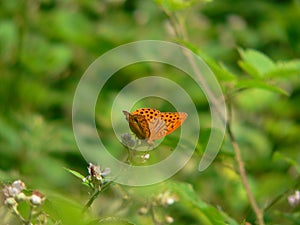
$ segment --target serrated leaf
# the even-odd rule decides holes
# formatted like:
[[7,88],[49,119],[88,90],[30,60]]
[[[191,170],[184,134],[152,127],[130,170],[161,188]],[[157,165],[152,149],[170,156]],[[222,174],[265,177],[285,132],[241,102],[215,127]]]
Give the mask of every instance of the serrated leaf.
[[257,88],[266,90],[282,94],[288,96],[290,94],[283,89],[276,86],[272,85],[260,80],[241,80],[243,81],[238,81],[235,86],[235,88],[240,89]]
[[279,77],[282,78],[288,78],[289,76],[300,75],[300,60],[291,60],[293,61],[283,62],[278,62],[275,69],[267,73],[266,72],[266,77],[271,78]]
[[[260,77],[265,77],[265,74],[275,69],[276,67],[275,63],[267,56],[264,54],[256,50],[252,49],[245,50],[239,49],[239,52],[242,59],[243,60],[239,63],[242,68],[247,70],[247,72],[252,72],[248,74],[254,76],[255,76],[255,78],[258,74]],[[252,74],[255,70],[257,73]]]
[[66,170],[78,178],[82,180],[86,177],[84,176],[78,172],[64,167],[65,171]]

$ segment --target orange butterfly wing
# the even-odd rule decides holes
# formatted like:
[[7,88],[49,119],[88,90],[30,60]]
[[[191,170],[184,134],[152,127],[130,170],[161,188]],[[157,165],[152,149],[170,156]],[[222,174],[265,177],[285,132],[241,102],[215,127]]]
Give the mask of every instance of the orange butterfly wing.
[[177,129],[179,127],[180,127],[187,117],[187,113],[183,112],[162,112],[161,115],[165,122],[167,127],[167,131],[166,135],[170,134],[171,133]]

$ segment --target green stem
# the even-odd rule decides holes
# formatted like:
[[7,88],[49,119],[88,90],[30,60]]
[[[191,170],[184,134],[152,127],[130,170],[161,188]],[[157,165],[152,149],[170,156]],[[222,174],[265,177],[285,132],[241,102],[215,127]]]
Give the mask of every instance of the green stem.
[[110,181],[104,185],[103,186],[102,188],[96,190],[92,196],[89,200],[85,205],[83,209],[83,213],[85,213],[88,208],[90,208],[93,203],[100,193],[106,190],[110,185],[113,181]]
[[152,220],[155,225],[161,225],[161,224],[156,217],[155,214],[154,208],[152,204],[150,202],[150,212]]
[[12,207],[13,211],[14,214],[21,220],[24,225],[27,225],[27,222],[19,212],[17,209],[17,207]]
[[264,211],[267,211],[283,198],[286,197],[289,192],[294,189],[295,190],[299,188],[300,184],[300,177],[298,176],[294,185],[286,190],[282,193],[280,194],[268,204],[269,205],[264,208]]
[[184,36],[182,31],[183,31],[182,27],[180,27],[180,24],[178,19],[176,15],[177,14],[167,12],[164,8],[163,11],[165,14],[169,19],[170,23],[174,30],[175,34],[175,35],[177,38],[181,38],[184,39]]
[[89,207],[90,209],[90,207],[94,201],[101,192],[100,188],[98,191],[97,189],[89,200],[84,207],[83,212],[84,214],[86,212]]

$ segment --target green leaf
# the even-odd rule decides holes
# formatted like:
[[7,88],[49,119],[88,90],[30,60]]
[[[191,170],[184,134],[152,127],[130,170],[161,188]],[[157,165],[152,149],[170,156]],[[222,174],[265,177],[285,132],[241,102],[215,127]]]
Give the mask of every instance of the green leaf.
[[70,63],[72,59],[72,54],[71,50],[67,45],[63,44],[52,43],[47,40],[43,37],[39,35],[27,35],[24,40],[24,48],[21,55],[21,60],[23,64],[31,72],[40,76],[47,74],[56,76],[66,70]]
[[238,65],[248,74],[255,78],[260,78],[259,72],[257,71],[255,67],[250,64],[240,60],[239,62],[238,60]]
[[16,24],[9,20],[4,20],[3,17],[0,23],[0,58],[2,62],[1,63],[9,62],[14,59],[14,55],[15,53],[18,40],[18,29]]
[[[65,194],[60,194],[55,192],[51,192],[51,190],[50,190],[46,193],[47,199],[43,207],[43,209],[52,221],[58,221],[54,224],[74,225],[72,224],[81,225],[94,224],[96,223],[92,223],[92,216],[89,212],[83,213],[82,212],[82,205],[81,205],[76,201],[69,196]],[[55,223],[51,223],[49,224],[53,224]]]
[[240,89],[257,88],[266,90],[282,94],[288,96],[289,96],[289,93],[283,89],[276,86],[272,85],[260,80],[242,80],[237,82],[235,88]]
[[265,74],[275,69],[276,67],[274,62],[268,57],[264,54],[260,52],[253,49],[244,50],[240,49],[239,48],[239,52],[242,59],[243,60],[239,62],[240,67],[246,71],[250,75],[256,78],[259,77],[265,77]]
[[198,55],[201,59],[205,61],[216,76],[217,77],[219,81],[232,81],[236,80],[236,75],[230,72],[224,65],[220,64],[213,59],[213,58],[209,56],[204,52],[200,50],[199,49],[199,48],[195,46],[190,43],[186,42],[182,42],[182,44],[183,44],[187,47],[193,52]]
[[155,0],[155,2],[165,10],[168,12],[174,12],[179,10],[183,10],[189,8],[193,5],[197,3],[204,3],[212,1],[210,0]]
[[210,57],[200,53],[199,55],[201,56],[211,69],[218,79],[220,81],[232,81],[236,80],[236,76],[232,73],[223,65],[218,64],[215,60]]
[[133,225],[135,224],[125,219],[117,217],[105,217],[107,218],[98,219],[96,224],[103,225]]
[[298,75],[300,75],[300,60],[293,60],[291,61],[286,61],[288,62],[282,61],[284,62],[278,62],[276,65],[276,69],[272,70],[267,73],[266,72],[266,77],[271,78],[276,78],[274,77],[283,78],[287,78],[291,76]]
[[198,220],[199,224],[214,225],[236,225],[238,224],[234,219],[230,218],[227,214],[216,208],[210,205],[199,199],[191,185],[186,183],[168,182],[167,185],[171,191],[177,193],[179,198],[179,202],[183,208],[184,207],[186,212],[192,214]]
[[300,173],[300,164],[294,159],[290,157],[284,155],[279,152],[275,152],[273,156],[273,159],[276,160],[281,160],[285,161],[291,165],[294,166],[298,173]]
[[7,143],[11,148],[13,150],[14,150],[18,149],[21,145],[20,137],[19,136],[16,130],[9,124],[0,116],[0,133],[1,145],[3,148],[3,143]]
[[42,15],[44,16],[43,20],[39,21],[39,25],[42,31],[46,33],[48,36],[53,37],[57,39],[63,39],[68,43],[72,43],[78,45],[88,47],[92,47],[96,46],[95,37],[95,31],[93,27],[93,23],[87,19],[82,11],[75,12],[66,10],[61,8],[56,9],[58,10],[54,10],[49,13]]
[[18,83],[16,84],[18,88],[18,93],[20,97],[20,101],[25,105],[29,105],[42,109],[47,109],[55,104],[62,104],[64,100],[64,96],[56,90],[50,88],[47,83],[44,82],[40,79],[34,79],[27,77],[24,76],[19,78]]
[[76,177],[82,180],[86,177],[84,176],[78,172],[64,167],[64,169],[71,173],[72,174]]

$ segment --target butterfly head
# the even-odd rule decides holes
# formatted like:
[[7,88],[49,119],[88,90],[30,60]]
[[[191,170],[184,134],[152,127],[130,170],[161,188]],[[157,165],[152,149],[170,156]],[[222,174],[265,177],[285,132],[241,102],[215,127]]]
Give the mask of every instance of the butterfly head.
[[124,114],[127,121],[128,121],[130,129],[134,132],[139,139],[145,139],[149,138],[150,134],[150,132],[147,120],[146,121],[145,116],[141,115],[138,114],[134,115],[126,111],[123,111]]

